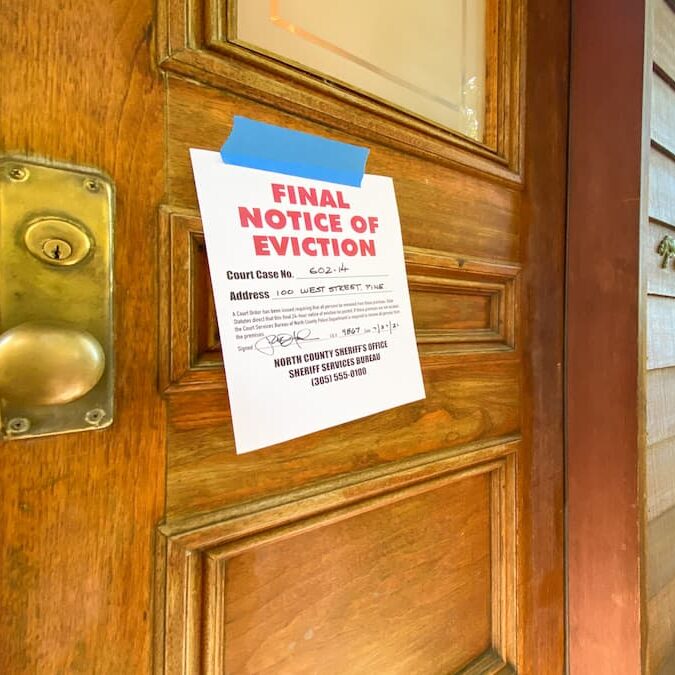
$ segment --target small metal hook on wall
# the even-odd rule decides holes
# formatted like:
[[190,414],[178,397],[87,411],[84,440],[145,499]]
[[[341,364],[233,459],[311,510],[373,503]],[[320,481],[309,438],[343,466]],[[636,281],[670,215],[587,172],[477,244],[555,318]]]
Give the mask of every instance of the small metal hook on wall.
[[663,260],[661,266],[663,269],[667,268],[669,260],[675,257],[675,240],[673,237],[666,235],[661,241],[657,249],[657,253],[663,256]]

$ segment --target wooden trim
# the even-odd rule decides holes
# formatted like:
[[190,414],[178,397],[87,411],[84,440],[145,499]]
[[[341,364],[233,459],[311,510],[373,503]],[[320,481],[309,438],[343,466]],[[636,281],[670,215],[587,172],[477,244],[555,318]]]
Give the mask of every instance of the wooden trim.
[[497,651],[490,649],[456,674],[459,675],[516,675],[516,672],[512,665],[504,662]]
[[338,499],[340,504],[352,503],[366,496],[373,496],[435,475],[441,471],[459,471],[509,455],[521,452],[521,442],[519,436],[509,436],[464,445],[425,456],[416,456],[354,473],[333,478],[277,495],[242,503],[215,511],[181,519],[174,518],[169,522],[161,526],[161,532],[170,538],[182,541],[181,536],[198,529],[207,528],[230,521],[238,521],[241,527],[247,518],[254,518],[262,528],[270,526],[255,514],[268,514],[274,523],[280,521],[275,515],[279,508],[299,503],[304,505],[303,510],[295,516],[320,512],[334,507]]
[[518,673],[564,673],[564,652],[563,449],[563,347],[566,168],[566,136],[568,124],[569,3],[546,0],[527,0],[527,54],[524,108],[527,117],[523,173],[525,177],[523,217],[522,329],[524,389],[523,410],[523,453],[518,456],[519,492],[519,586],[522,590],[518,611],[520,616],[527,616],[530,630],[523,630],[519,647]]
[[214,364],[196,354],[194,315],[194,286],[195,276],[193,248],[195,234],[202,234],[201,221],[197,213],[164,205],[160,210],[160,293],[161,297],[160,314],[160,389],[167,393],[184,389],[225,389],[225,380],[222,365],[222,358],[217,357]]
[[158,675],[166,672],[164,659],[166,626],[165,621],[165,609],[167,601],[166,594],[166,579],[165,572],[167,565],[167,549],[166,540],[159,531],[155,531],[154,540],[154,554],[152,612],[153,619],[152,662],[151,666],[153,674]]
[[[201,220],[197,212],[165,206],[160,209],[160,281],[161,303],[160,313],[161,339],[160,388],[166,395],[187,391],[223,390],[226,386],[219,344],[199,338],[198,332],[214,332],[216,328],[211,299],[204,287],[207,270],[198,268],[205,263],[197,261],[194,254],[196,239],[203,236]],[[492,313],[489,327],[471,330],[418,330],[417,336],[421,358],[425,367],[441,367],[453,360],[484,359],[487,353],[493,358],[518,358],[518,329],[517,325],[520,265],[405,246],[406,263],[411,289],[442,293],[447,292],[489,296]],[[206,327],[197,325],[197,313],[210,315]],[[197,288],[197,280],[204,282]]]
[[228,0],[161,0],[158,48],[161,69],[250,98],[339,130],[346,126],[360,133],[364,140],[385,145],[447,165],[455,165],[517,185],[521,183],[522,145],[522,117],[521,113],[524,15],[523,0],[489,0],[488,19],[497,21],[497,45],[487,55],[496,58],[496,67],[488,72],[494,81],[488,85],[487,100],[493,107],[486,117],[486,142],[494,145],[481,144],[382,102],[253,51],[234,43],[228,35],[228,23],[233,20]]
[[490,326],[472,331],[428,330],[417,329],[416,333],[421,357],[445,357],[435,362],[446,364],[448,355],[493,352],[514,352],[517,345],[517,314],[518,282],[521,269],[520,265],[446,253],[405,246],[406,265],[410,290],[426,290],[438,292],[451,291],[473,294],[487,294],[491,297],[492,311]]
[[[567,424],[568,656],[570,673],[612,672],[617,675],[634,675],[642,671],[641,644],[639,440],[642,422],[639,416],[640,305],[640,203],[643,142],[638,131],[643,128],[643,83],[645,4],[631,0],[573,0],[568,226],[567,301]],[[621,243],[598,256],[608,238],[616,238],[619,231]]]

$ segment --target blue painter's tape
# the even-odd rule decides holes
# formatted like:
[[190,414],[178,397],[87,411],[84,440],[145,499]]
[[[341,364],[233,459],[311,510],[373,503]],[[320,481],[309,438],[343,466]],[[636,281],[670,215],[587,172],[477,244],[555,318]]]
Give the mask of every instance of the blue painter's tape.
[[347,185],[360,187],[364,173],[369,149],[253,120],[235,115],[232,132],[222,147],[220,153],[224,163]]

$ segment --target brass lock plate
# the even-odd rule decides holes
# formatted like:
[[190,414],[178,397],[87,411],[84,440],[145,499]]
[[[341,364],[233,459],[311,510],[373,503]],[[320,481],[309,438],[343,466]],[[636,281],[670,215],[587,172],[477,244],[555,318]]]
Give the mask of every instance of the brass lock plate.
[[[114,387],[112,278],[114,203],[114,186],[108,178],[94,170],[50,163],[27,158],[0,156],[0,344],[4,336],[18,334],[21,340],[30,340],[34,335],[46,345],[45,362],[48,366],[49,396],[45,392],[45,371],[27,364],[19,395],[0,390],[0,437],[23,438],[102,428],[112,424]],[[42,378],[35,385],[38,395],[31,399],[31,378]],[[90,345],[97,345],[89,367],[85,355],[91,351]],[[41,353],[34,340],[27,354]],[[60,381],[63,385],[65,403],[59,400]],[[76,392],[77,398],[69,401],[68,392]],[[84,345],[78,353],[71,345]]]

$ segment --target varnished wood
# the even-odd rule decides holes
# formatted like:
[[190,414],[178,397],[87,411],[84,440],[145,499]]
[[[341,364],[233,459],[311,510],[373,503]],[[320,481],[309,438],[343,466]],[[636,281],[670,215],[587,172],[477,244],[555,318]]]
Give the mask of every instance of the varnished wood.
[[458,672],[458,675],[515,675],[516,671],[511,664],[505,664],[494,651],[488,651],[478,659],[469,664],[467,667]]
[[[641,355],[640,350],[640,250],[642,138],[644,35],[644,3],[631,0],[575,0],[572,4],[572,52],[567,287],[567,449],[569,672],[636,675],[642,669],[639,474],[641,421],[639,417]],[[620,245],[603,246],[618,237]]]
[[[450,362],[448,356],[455,354],[463,361],[469,359],[468,355],[494,351],[515,352],[518,347],[518,305],[520,265],[499,262],[446,252],[441,253],[426,249],[404,247],[413,315],[420,354],[426,364]],[[438,356],[437,361],[426,357]]]
[[[490,571],[480,573],[500,611],[491,617],[490,605],[478,605],[494,641],[505,655],[513,648],[513,530],[514,488],[512,455],[502,454],[503,459],[457,472],[461,458],[450,458],[400,472],[393,483],[377,479],[362,482],[356,490],[329,491],[262,511],[221,516],[210,525],[186,523],[180,532],[167,532],[169,549],[167,593],[181,604],[166,617],[167,623],[184,627],[167,645],[166,660],[176,666],[189,655],[207,672],[220,672],[223,657],[229,664],[226,672],[241,672],[245,667],[229,660],[246,657],[247,667],[255,672],[306,671],[321,658],[329,659],[338,672],[351,672],[374,659],[385,672],[397,672],[401,661],[417,663],[426,670],[438,659],[462,658],[460,644],[434,649],[419,661],[429,642],[419,642],[420,628],[416,626],[416,610],[407,593],[412,584],[425,582],[414,570],[408,582],[401,585],[409,561],[422,566],[424,558],[441,554],[435,545],[424,545],[427,536],[438,543],[459,529],[437,519],[462,518],[465,536],[488,512],[491,534],[482,542],[492,550]],[[421,633],[431,639],[464,592],[456,584],[482,558],[478,544],[465,549],[457,542],[453,554],[443,555],[449,571],[437,580],[437,592],[445,597],[437,622],[425,623]],[[390,651],[388,636],[377,640],[379,647],[355,656],[373,640],[363,640],[385,617],[377,612],[388,606],[388,635],[397,636]],[[401,529],[410,526],[419,531],[417,500],[430,502],[424,509],[429,535],[405,536],[406,546],[396,545]],[[237,639],[238,627],[257,611],[256,597],[261,593],[271,594],[264,613]],[[187,607],[193,586],[208,589],[210,599],[205,608],[193,603]],[[354,610],[360,618],[368,612],[376,613],[355,632],[347,629]],[[343,612],[332,614],[330,595],[344,594]],[[483,493],[483,506],[476,511],[477,521],[463,512]],[[383,604],[364,602],[382,581]],[[466,572],[452,571],[453,562],[467,550]],[[290,623],[283,617],[295,597],[301,604]],[[305,626],[297,640],[292,637],[305,615],[312,631],[307,639]],[[473,648],[482,663],[488,663],[482,655],[487,635]],[[368,564],[361,574],[355,571],[371,555],[378,555],[379,563]],[[492,653],[488,673],[506,665]],[[314,649],[316,642],[323,643],[324,635],[333,635],[333,644]],[[349,593],[351,586],[366,583],[370,591]],[[202,611],[206,612],[206,626],[204,634],[198,628]],[[248,561],[256,561],[256,575],[246,573]],[[201,565],[189,561],[203,555],[206,566],[203,575]],[[256,645],[255,651],[239,651],[241,643]],[[295,657],[289,661],[288,645],[295,640]],[[391,555],[380,556],[381,547],[394,546]],[[343,564],[331,564],[331,555],[344,558]],[[351,544],[339,545],[342,530]],[[483,480],[481,490],[469,486],[478,479]],[[322,500],[324,515],[317,511],[316,499]],[[421,546],[418,555],[411,555],[410,546]],[[261,641],[254,636],[263,629],[267,637]],[[447,533],[443,537],[433,533],[438,526]],[[350,494],[351,506],[346,506],[343,494]],[[473,630],[470,623],[454,631]],[[388,573],[377,568],[382,565],[392,567]],[[474,593],[480,585],[477,578],[472,585]],[[277,525],[269,531],[264,521]],[[371,579],[367,570],[379,570]],[[433,606],[421,603],[425,613]],[[381,523],[376,526],[369,522],[373,518]],[[362,552],[354,558],[352,548]],[[235,650],[227,650],[233,639]],[[408,653],[407,645],[417,645]],[[330,627],[335,620],[341,627]],[[336,584],[336,575],[344,580]]]
[[[512,352],[516,349],[518,280],[520,266],[425,249],[405,247],[405,252],[413,314],[420,353],[424,357],[473,354],[478,359],[485,352]],[[201,222],[197,214],[189,210],[164,207],[160,218],[161,238],[161,284],[164,289],[160,318],[162,347],[161,388],[169,394],[185,389],[221,388],[225,385],[215,312]],[[434,358],[425,358],[425,363],[434,364]]]
[[[213,632],[223,638],[221,658],[214,653],[211,672],[310,673],[320,670],[343,673],[383,672],[403,674],[418,671],[453,672],[486,651],[491,643],[490,482],[486,476],[478,476],[299,535],[230,555],[225,551],[209,556],[209,563],[222,569],[222,580],[208,589],[223,605],[223,616]],[[424,526],[419,523],[419,513],[425,513]]]
[[[369,173],[393,176],[399,209],[404,244],[412,247],[452,252],[502,262],[518,262],[521,254],[519,237],[521,194],[517,189],[506,188],[493,179],[472,176],[459,167],[447,168],[436,162],[422,159],[375,142],[368,142],[370,152],[367,169]],[[348,120],[327,127],[304,117],[296,117],[214,88],[206,87],[170,76],[168,80],[168,196],[171,205],[196,210],[198,206],[188,151],[191,146],[217,150],[231,131],[232,116],[236,114],[351,143],[364,144]]]
[[354,473],[410,457],[454,449],[460,450],[466,445],[477,441],[498,443],[500,439],[519,433],[519,409],[518,364],[511,361],[496,366],[488,361],[428,369],[425,373],[426,401],[390,410],[364,421],[356,421],[242,456],[235,456],[230,418],[223,391],[170,396],[169,407],[172,428],[167,481],[167,510],[169,518],[182,517],[190,513],[212,511],[227,504],[274,494],[344,474]]
[[[344,475],[334,480],[307,486],[269,497],[237,502],[212,513],[169,519],[160,529],[174,544],[189,548],[214,546],[243,536],[265,531],[298,519],[306,519],[318,514],[356,503],[369,498],[382,495],[451,474],[465,476],[472,472],[484,472],[486,466],[517,456],[522,447],[519,439],[511,438],[496,444],[473,444],[460,453],[448,451],[429,457],[418,457],[400,461],[389,467],[379,467],[354,475]],[[505,486],[494,488],[502,499],[506,498]]]
[[[536,56],[527,70],[532,86],[523,88],[523,41],[500,42],[502,64],[510,64],[498,74],[509,91],[509,104],[494,121],[511,169],[497,155],[475,147],[466,156],[461,141],[438,146],[439,134],[422,131],[415,121],[397,119],[396,133],[372,105],[364,108],[358,95],[342,92],[338,98],[321,83],[307,88],[306,76],[278,78],[284,67],[261,69],[261,58],[245,58],[215,43],[221,40],[212,14],[203,17],[196,2],[193,14],[171,1],[160,8],[167,27],[160,40],[167,76],[167,207],[162,251],[163,285],[169,290],[163,310],[164,381],[169,409],[167,532],[189,532],[169,537],[167,561],[189,544],[182,535],[214,522],[216,528],[231,527],[230,514],[245,514],[262,538],[280,526],[278,508],[308,504],[308,517],[316,517],[320,495],[337,494],[342,501],[366,480],[396,480],[412,466],[430,466],[446,457],[472,465],[524,428],[528,441],[518,452],[519,501],[511,512],[520,537],[520,559],[500,574],[519,574],[523,582],[517,603],[492,602],[492,624],[505,626],[467,672],[510,672],[509,652],[522,672],[559,672],[562,668],[562,273],[566,114],[567,14],[564,7],[547,13],[533,0],[529,12],[529,48]],[[394,176],[413,300],[419,314],[418,338],[427,390],[427,400],[243,456],[235,456],[221,365],[206,362],[198,335],[214,335],[202,318],[190,314],[190,308],[210,306],[202,272],[203,257],[191,243],[198,234],[197,205],[188,153],[189,146],[216,149],[229,132],[234,113],[370,147],[369,172]],[[190,628],[181,632],[164,616],[169,654],[166,667],[188,672],[203,666],[193,645],[204,645],[203,656],[213,668],[228,638],[219,626],[227,612],[213,587],[223,583],[228,567],[211,566],[204,575],[194,576],[189,565],[167,562],[170,584],[166,602]],[[501,3],[498,19],[522,35],[526,20],[521,3]],[[496,530],[490,543],[492,555],[508,554],[509,542]],[[225,649],[225,660],[241,658],[246,645],[244,635]],[[194,613],[204,612],[211,629],[203,634]],[[527,127],[521,114],[525,95],[532,112]],[[212,599],[202,606],[191,584]],[[507,636],[518,636],[519,649],[512,653]],[[547,602],[542,604],[538,589],[544,585]],[[208,11],[217,13],[220,3],[211,3]]]
[[148,673],[151,667],[152,531],[163,512],[165,417],[156,386],[157,358],[156,207],[163,191],[162,85],[152,61],[154,3],[149,0],[92,0],[88,2],[38,0],[2,5],[0,64],[3,74],[0,150],[90,166],[103,170],[111,177],[117,189],[115,235],[116,416],[111,429],[35,440],[3,443],[0,452],[0,490],[2,506],[0,521],[0,672],[14,675],[41,673]]
[[[382,631],[353,635],[354,649],[335,656],[329,640],[298,667],[336,657],[353,670],[377,657],[376,667],[442,668],[468,673],[559,673],[563,663],[562,448],[562,332],[568,6],[532,0],[489,0],[496,39],[489,47],[489,147],[477,144],[342,89],[223,47],[216,2],[161,0],[156,4],[159,54],[154,55],[151,3],[67,2],[2,7],[10,20],[3,43],[9,91],[17,93],[1,126],[8,149],[94,165],[110,173],[118,188],[117,282],[118,416],[112,430],[56,440],[3,446],[3,581],[10,611],[0,618],[10,648],[0,658],[8,672],[149,672],[152,647],[157,673],[220,672],[218,658],[235,667],[253,653],[249,631],[228,632],[228,592],[252,631],[273,618],[285,626],[303,609],[303,597],[267,616],[261,600],[270,589],[256,578],[256,555],[269,555],[265,581],[304,589],[298,571],[340,580],[339,560],[362,567],[362,575],[313,599],[336,598],[321,620],[338,638],[341,620],[371,619]],[[427,400],[238,458],[233,451],[230,417],[198,229],[193,228],[197,207],[187,149],[192,146],[217,149],[229,132],[234,113],[370,146],[369,172],[394,176],[419,324]],[[357,605],[371,587],[391,582],[399,585],[392,605]],[[376,620],[386,607],[402,613],[390,637]],[[252,659],[279,655],[271,638]],[[164,518],[155,546],[153,571],[151,529]],[[154,587],[156,624],[151,642],[151,591]],[[344,547],[326,547],[342,527]],[[156,217],[160,198],[164,202],[158,239]],[[233,584],[227,583],[230,564],[239,565]],[[323,546],[327,556],[302,556]],[[393,555],[377,556],[388,541]],[[154,63],[167,72],[163,85]],[[158,390],[166,394],[167,420]]]
[[523,51],[523,9],[521,0],[490,0],[486,19],[497,23],[488,32],[498,40],[496,46],[488,47],[487,56],[492,60],[486,74],[494,80],[488,83],[487,102],[495,108],[487,117],[488,129],[487,142],[496,141],[495,147],[487,147],[405,113],[344,86],[339,86],[263,55],[255,53],[232,42],[228,25],[231,13],[230,3],[225,0],[185,4],[176,0],[166,0],[162,9],[162,32],[159,42],[162,67],[166,70],[220,89],[239,92],[247,97],[303,118],[308,116],[332,127],[338,119],[369,143],[381,143],[410,154],[417,154],[437,162],[452,162],[514,182],[520,182],[521,150],[521,62]]
[[[525,20],[527,25],[527,58],[524,82],[525,86],[524,170],[525,180],[524,203],[519,218],[522,240],[522,301],[520,305],[524,361],[523,368],[523,431],[524,451],[519,458],[518,490],[520,495],[518,518],[520,556],[518,570],[523,589],[518,608],[520,619],[538,628],[529,632],[523,623],[519,633],[518,673],[558,674],[564,670],[564,613],[554,609],[564,603],[563,534],[563,329],[567,160],[566,143],[557,139],[567,138],[568,114],[570,6],[567,2],[552,4],[544,0],[528,0]],[[547,531],[546,542],[536,540]]]

